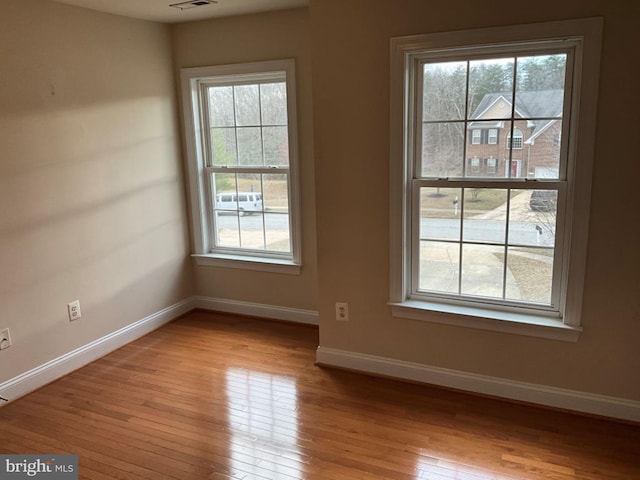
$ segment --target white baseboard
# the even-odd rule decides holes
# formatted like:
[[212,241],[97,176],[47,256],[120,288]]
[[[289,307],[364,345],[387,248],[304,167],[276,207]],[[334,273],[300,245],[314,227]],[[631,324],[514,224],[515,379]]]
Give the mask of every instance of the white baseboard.
[[192,297],[192,307],[206,310],[245,315],[248,316],[273,319],[297,323],[313,325],[319,325],[319,315],[317,311],[298,309],[293,308],[248,302],[200,296]]
[[317,364],[342,368],[351,370],[445,387],[551,407],[608,417],[640,423],[640,402],[612,397],[587,393],[475,374],[454,370],[395,360],[387,358],[322,347],[318,347],[316,357]]
[[[424,383],[531,403],[636,422],[640,422],[640,402],[552,387],[509,380],[369,355],[322,347],[318,347],[316,359],[318,364]],[[319,314],[315,311],[206,297],[190,297],[92,342],[0,384],[0,396],[12,401],[45,385],[107,354],[156,329],[195,308],[308,324],[318,325]]]
[[[77,369],[86,365],[111,352],[156,329],[193,309],[193,298],[188,298],[96,340],[0,384],[0,395],[11,402]],[[7,404],[3,400],[1,404]]]
[[[180,316],[196,308],[300,323],[318,325],[319,313],[314,311],[246,302],[196,296],[190,297],[70,352],[8,380],[0,384],[0,396],[11,402],[79,368],[84,366],[140,337],[153,331]],[[3,401],[0,401],[0,407],[7,404]]]

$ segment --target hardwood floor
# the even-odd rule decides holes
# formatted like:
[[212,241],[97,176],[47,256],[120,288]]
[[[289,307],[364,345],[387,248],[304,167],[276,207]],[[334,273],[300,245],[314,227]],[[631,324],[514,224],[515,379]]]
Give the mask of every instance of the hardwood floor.
[[0,409],[0,453],[70,453],[79,455],[80,479],[325,479],[348,480],[379,479],[480,480],[544,479],[625,480],[640,479],[640,427],[571,415],[438,389],[316,367],[314,363],[317,334],[316,328],[203,312],[194,312],[41,389]]

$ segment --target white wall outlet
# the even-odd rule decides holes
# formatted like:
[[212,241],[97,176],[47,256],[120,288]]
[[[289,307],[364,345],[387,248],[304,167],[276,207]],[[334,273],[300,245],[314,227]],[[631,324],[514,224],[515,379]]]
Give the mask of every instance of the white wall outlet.
[[0,330],[0,350],[2,350],[8,348],[12,345],[9,328],[5,328],[5,329]]
[[68,304],[68,311],[69,321],[73,321],[77,320],[81,318],[81,313],[80,302],[81,301],[77,300]]
[[348,321],[349,319],[349,312],[348,303],[341,302],[337,302],[335,305],[336,313],[336,320],[341,321]]

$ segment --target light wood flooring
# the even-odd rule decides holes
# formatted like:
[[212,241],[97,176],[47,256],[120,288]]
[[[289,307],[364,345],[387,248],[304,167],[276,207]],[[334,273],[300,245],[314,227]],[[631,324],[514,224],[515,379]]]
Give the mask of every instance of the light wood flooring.
[[316,328],[196,311],[37,391],[0,409],[0,453],[70,453],[79,455],[80,479],[248,479],[287,480],[310,479],[362,480],[371,479],[486,480],[529,479],[640,480],[640,427],[541,409],[434,388],[317,367],[314,362],[318,333]]

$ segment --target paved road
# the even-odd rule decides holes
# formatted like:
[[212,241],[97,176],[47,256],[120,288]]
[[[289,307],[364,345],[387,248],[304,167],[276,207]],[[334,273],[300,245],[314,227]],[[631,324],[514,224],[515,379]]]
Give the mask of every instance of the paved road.
[[[217,221],[219,228],[237,229],[239,221],[243,230],[250,231],[258,230],[262,232],[263,226],[263,216],[260,214],[245,215],[240,217],[232,213],[226,214],[218,215]],[[287,214],[279,213],[264,213],[264,220],[269,230],[289,230],[289,218]]]
[[[554,239],[549,226],[543,223],[521,222],[511,222],[509,226],[509,244],[553,247]],[[472,241],[498,243],[503,243],[505,239],[505,222],[498,220],[476,219],[465,219],[464,236],[464,241]],[[420,239],[425,240],[458,240],[460,236],[460,223],[459,219],[422,218],[421,223],[421,232]],[[259,214],[255,214],[239,217],[233,214],[218,215],[218,228],[237,229],[239,221],[243,231],[263,231],[263,217]],[[289,215],[276,213],[265,213],[264,218],[268,230],[274,231],[281,230],[289,230]],[[540,227],[541,232],[537,231],[536,226]]]
[[[552,247],[554,243],[554,238],[549,225],[543,223],[519,222],[509,222],[509,244]],[[465,219],[463,240],[498,243],[504,243],[506,226],[504,221],[479,219]],[[460,219],[423,218],[420,226],[421,230],[420,239],[425,240],[439,240],[443,239],[450,240],[460,240]],[[536,230],[537,225],[541,231]]]

